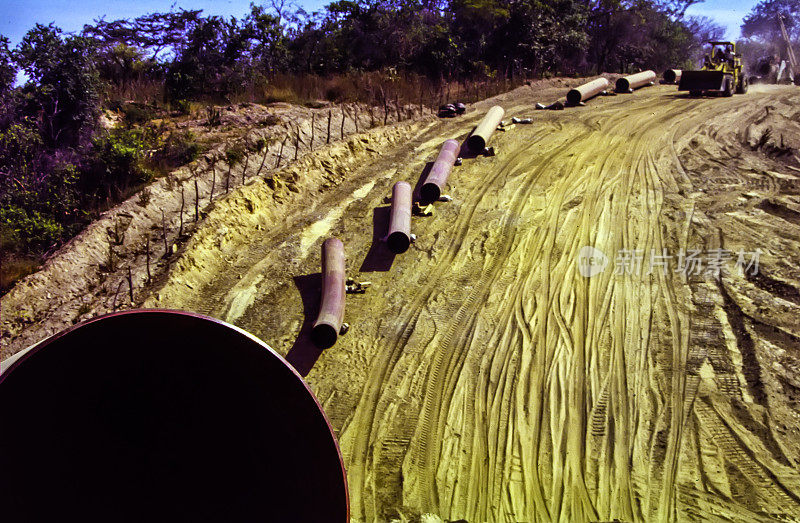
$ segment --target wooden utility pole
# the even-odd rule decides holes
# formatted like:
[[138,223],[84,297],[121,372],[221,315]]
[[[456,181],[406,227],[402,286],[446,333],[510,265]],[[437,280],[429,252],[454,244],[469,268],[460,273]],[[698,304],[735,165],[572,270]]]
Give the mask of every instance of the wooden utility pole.
[[311,131],[310,142],[309,147],[311,151],[313,151],[315,132],[315,113],[312,112],[311,127]]
[[183,218],[185,203],[185,193],[183,184],[181,184],[181,202],[179,222],[179,232],[178,236],[179,238],[183,236]]

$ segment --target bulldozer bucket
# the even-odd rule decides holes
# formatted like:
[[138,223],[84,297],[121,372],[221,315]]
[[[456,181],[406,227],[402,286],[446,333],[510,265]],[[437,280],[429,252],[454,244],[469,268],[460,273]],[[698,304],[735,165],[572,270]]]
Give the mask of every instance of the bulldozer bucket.
[[680,80],[678,88],[679,91],[704,91],[715,90],[720,91],[724,89],[724,83],[725,73],[722,71],[709,71],[701,70],[699,71],[683,71]]

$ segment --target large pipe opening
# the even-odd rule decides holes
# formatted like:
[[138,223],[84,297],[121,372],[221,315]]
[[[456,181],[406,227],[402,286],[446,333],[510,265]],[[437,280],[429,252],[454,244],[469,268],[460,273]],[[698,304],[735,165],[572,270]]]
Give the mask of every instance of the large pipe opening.
[[319,403],[295,370],[263,342],[237,328],[214,319],[176,311],[143,310],[118,313],[83,323],[40,343],[6,367],[0,378],[0,494],[3,521],[51,522],[232,521],[349,521],[346,481],[338,445]]
[[467,140],[467,146],[471,152],[477,154],[483,152],[489,139],[497,128],[504,116],[504,109],[499,106],[492,106]]
[[328,238],[322,245],[322,282],[320,311],[311,332],[312,341],[320,348],[326,349],[334,345],[337,340],[343,322],[345,299],[345,259],[343,242],[336,238]]
[[683,70],[675,69],[669,69],[665,71],[663,76],[665,83],[673,84],[679,81]]

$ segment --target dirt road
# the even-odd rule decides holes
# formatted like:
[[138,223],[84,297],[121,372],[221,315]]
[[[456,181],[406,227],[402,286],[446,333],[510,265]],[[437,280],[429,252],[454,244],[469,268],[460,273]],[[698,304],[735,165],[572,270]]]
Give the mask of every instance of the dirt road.
[[[490,103],[455,120],[414,124],[400,142],[351,166],[344,181],[315,200],[298,201],[262,226],[224,226],[224,204],[209,219],[204,241],[191,242],[170,276],[145,305],[193,310],[223,318],[255,334],[294,361],[313,366],[307,378],[337,430],[347,466],[353,521],[413,520],[428,512],[449,521],[543,521],[800,520],[800,215],[800,170],[791,149],[800,147],[800,89],[767,86],[733,98],[691,99],[678,94],[673,86],[656,86],[628,95],[601,98],[565,111],[532,111],[533,104],[563,91],[534,92],[523,88],[497,99],[509,116],[532,116],[534,122],[492,137],[497,156],[466,159],[450,176],[451,203],[437,203],[435,216],[414,218],[411,229],[419,238],[409,252],[393,258],[378,244],[388,218],[383,200],[398,179],[414,184],[445,138],[463,139]],[[346,320],[352,329],[321,356],[308,347],[307,334],[318,304],[320,243],[331,234],[345,241],[349,276],[373,282],[367,294],[347,296]],[[597,274],[584,277],[586,245],[593,247]],[[723,264],[720,275],[714,269],[713,257]]]

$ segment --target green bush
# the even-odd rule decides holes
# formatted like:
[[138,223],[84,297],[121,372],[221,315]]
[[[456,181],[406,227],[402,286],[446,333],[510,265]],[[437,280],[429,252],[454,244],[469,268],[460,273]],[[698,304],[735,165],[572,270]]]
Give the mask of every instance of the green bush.
[[172,108],[180,115],[186,115],[190,114],[191,110],[191,102],[185,99],[180,99],[172,102],[171,103]]
[[231,166],[236,165],[242,161],[245,155],[245,150],[240,144],[236,144],[225,152],[225,158],[227,163]]
[[125,123],[130,126],[143,124],[149,121],[155,117],[155,110],[147,105],[136,103],[127,103],[129,104],[124,104],[120,107]]
[[178,133],[170,133],[167,138],[153,157],[154,162],[164,174],[169,171],[177,167],[190,163],[198,158],[204,151],[204,147],[196,141],[197,139],[194,133],[189,131]]
[[47,248],[64,240],[65,228],[55,220],[52,216],[48,216],[35,210],[25,209],[15,205],[0,207],[0,225],[2,241],[6,246],[14,250],[22,249],[27,250]]

